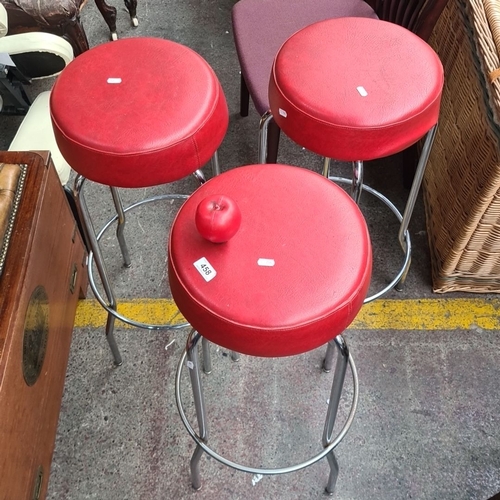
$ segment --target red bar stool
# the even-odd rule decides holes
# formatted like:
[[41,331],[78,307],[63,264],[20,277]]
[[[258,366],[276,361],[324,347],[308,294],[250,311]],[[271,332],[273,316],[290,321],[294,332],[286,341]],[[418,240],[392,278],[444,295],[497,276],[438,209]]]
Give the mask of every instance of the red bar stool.
[[[55,83],[50,100],[52,122],[58,147],[69,165],[77,172],[73,192],[89,249],[89,280],[95,296],[108,313],[106,328],[106,334],[116,365],[120,365],[122,361],[113,333],[115,317],[136,327],[152,329],[173,328],[171,324],[155,325],[138,322],[117,312],[117,302],[105,268],[99,240],[109,225],[117,221],[117,235],[125,266],[129,267],[131,263],[124,236],[125,212],[142,204],[162,199],[186,198],[186,195],[170,194],[142,200],[124,209],[117,188],[142,188],[173,182],[194,173],[201,183],[205,181],[200,169],[211,159],[215,175],[219,172],[217,149],[223,140],[228,124],[228,109],[221,86],[214,72],[204,59],[188,47],[167,40],[152,38],[130,38],[100,45],[82,54],[65,68]],[[117,213],[96,236],[82,190],[86,179],[109,186]],[[102,297],[96,287],[92,269],[93,258],[107,297]]]
[[[298,144],[326,158],[324,175],[335,181],[352,184],[353,199],[358,203],[363,190],[373,194],[389,207],[401,223],[397,237],[404,253],[404,265],[386,287],[366,298],[366,302],[376,299],[394,288],[401,288],[406,278],[411,259],[411,243],[408,228],[437,127],[443,81],[443,69],[439,58],[428,44],[405,28],[389,22],[365,18],[338,18],[315,23],[295,33],[283,44],[275,58],[269,84],[270,112],[266,115],[259,139],[259,162],[265,163],[267,144],[267,125],[272,118],[283,132]],[[363,161],[386,157],[402,151],[423,137],[426,136],[414,179],[403,215],[388,198],[363,183]],[[330,176],[330,158],[353,163],[353,180]]]
[[[334,449],[345,435],[353,419],[357,402],[358,386],[355,366],[342,334],[355,317],[363,303],[371,277],[371,246],[365,221],[357,206],[345,191],[322,176],[307,169],[282,165],[253,165],[234,169],[213,178],[193,193],[180,209],[171,228],[168,256],[170,287],[178,308],[193,327],[178,367],[176,379],[176,400],[183,423],[197,445],[191,461],[191,476],[194,489],[201,487],[199,464],[203,451],[230,467],[254,474],[283,474],[304,468],[326,456],[330,465],[327,492],[333,491],[338,472]],[[296,465],[271,469],[253,467],[236,463],[220,455],[208,445],[208,428],[198,360],[197,345],[200,337],[235,352],[258,357],[285,357],[307,352],[328,343],[324,367],[326,372],[332,367],[334,346],[339,350],[320,451],[311,459]],[[332,434],[348,363],[354,379],[354,394],[349,416],[339,435]],[[182,404],[180,380],[184,365],[188,367],[192,385],[199,432],[195,431],[186,416]],[[241,224],[235,235],[226,242],[217,244],[206,239],[206,232],[237,228],[238,218]],[[204,362],[209,350],[203,348]]]

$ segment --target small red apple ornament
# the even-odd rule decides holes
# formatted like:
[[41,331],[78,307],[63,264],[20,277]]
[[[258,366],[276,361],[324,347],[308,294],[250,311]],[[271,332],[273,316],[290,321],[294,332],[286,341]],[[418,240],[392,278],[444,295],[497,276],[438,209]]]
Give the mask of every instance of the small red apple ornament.
[[203,199],[197,207],[195,217],[195,222],[198,232],[206,239],[214,243],[224,243],[231,239],[238,231],[241,223],[241,213],[239,207],[233,199],[225,195],[212,195]]

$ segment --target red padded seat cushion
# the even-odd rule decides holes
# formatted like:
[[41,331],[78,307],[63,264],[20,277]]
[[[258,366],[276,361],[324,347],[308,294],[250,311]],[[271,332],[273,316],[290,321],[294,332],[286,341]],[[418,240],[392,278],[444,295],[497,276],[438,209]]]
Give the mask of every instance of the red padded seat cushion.
[[51,115],[57,144],[66,160],[75,171],[94,181],[118,187],[142,187],[162,184],[183,178],[207,163],[222,141],[228,126],[228,109],[221,86],[213,70],[201,56],[189,48],[168,40],[153,38],[130,38],[100,45],[82,54],[66,67],[56,81],[51,96]]
[[368,17],[376,19],[377,15],[369,5],[363,0],[316,0],[312,1],[302,0],[239,0],[232,9],[232,19],[234,39],[242,73],[257,111],[261,115],[269,109],[268,89],[269,79],[274,58],[280,47],[289,37],[302,28],[319,21],[331,18],[342,17]]
[[313,24],[296,33],[285,42],[276,56],[269,85],[269,96],[272,113],[279,127],[298,144],[321,155],[343,161],[368,160],[394,154],[413,144],[437,123],[444,77],[441,63],[437,55],[427,43],[405,28],[385,21],[362,18],[338,18]]
[[[172,295],[180,311],[194,328],[207,339],[228,349],[251,355],[272,357],[293,355],[311,350],[331,340],[348,327],[363,304],[371,276],[371,247],[367,228],[361,212],[344,190],[320,175],[304,168],[281,165],[252,165],[233,169],[212,179],[198,189],[182,206],[173,223],[169,240],[169,278]],[[207,196],[221,194],[231,197],[240,208],[242,220],[240,230],[227,243],[215,244],[204,239],[195,228],[196,206]],[[204,257],[217,273],[214,278],[207,282],[193,264]],[[259,265],[259,259],[267,259],[268,265]]]

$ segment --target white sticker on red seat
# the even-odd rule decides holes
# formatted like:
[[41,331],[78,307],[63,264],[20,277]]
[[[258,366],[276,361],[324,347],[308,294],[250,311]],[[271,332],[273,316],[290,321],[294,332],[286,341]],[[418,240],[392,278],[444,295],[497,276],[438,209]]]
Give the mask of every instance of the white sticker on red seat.
[[358,85],[357,90],[361,96],[365,97],[369,94],[363,86],[359,86]]
[[274,259],[263,258],[259,258],[257,262],[258,265],[260,266],[267,267],[271,267],[275,265],[275,263]]
[[215,270],[205,257],[202,257],[193,264],[198,271],[204,279],[207,282],[211,281],[217,274]]

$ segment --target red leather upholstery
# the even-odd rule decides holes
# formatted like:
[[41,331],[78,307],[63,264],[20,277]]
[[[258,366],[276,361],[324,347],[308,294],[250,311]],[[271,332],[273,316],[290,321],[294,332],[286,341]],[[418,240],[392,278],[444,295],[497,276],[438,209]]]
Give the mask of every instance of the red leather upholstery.
[[[269,100],[274,119],[285,134],[302,146],[324,156],[344,161],[367,160],[383,157],[400,151],[413,144],[437,123],[443,82],[443,69],[439,58],[427,43],[406,29],[388,22],[364,18],[339,18],[319,22],[303,29],[292,36],[283,45],[275,58],[269,86]],[[366,96],[361,95],[361,86],[366,92]]]
[[[181,208],[173,224],[169,240],[169,278],[172,295],[182,313],[195,329],[207,339],[228,349],[246,354],[271,357],[298,354],[318,347],[334,338],[349,326],[361,307],[369,285],[371,274],[371,246],[365,221],[358,208],[345,191],[318,174],[303,168],[280,165],[253,165],[234,169],[213,178],[197,190]],[[203,239],[195,227],[195,213],[199,202],[209,195],[225,194],[235,200],[241,210],[241,228],[227,243],[215,244]],[[204,257],[218,274],[207,282],[193,264]],[[274,266],[263,266],[258,264],[259,259],[274,259]]]
[[[175,181],[193,172],[207,163],[222,141],[228,126],[228,109],[221,86],[214,72],[202,57],[187,47],[167,40],[152,38],[129,38],[100,45],[82,54],[66,67],[55,83],[51,97],[51,115],[57,143],[64,157],[74,170],[93,181],[118,187],[144,187]],[[121,83],[109,83],[108,78],[121,79]]]

